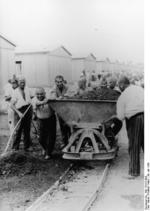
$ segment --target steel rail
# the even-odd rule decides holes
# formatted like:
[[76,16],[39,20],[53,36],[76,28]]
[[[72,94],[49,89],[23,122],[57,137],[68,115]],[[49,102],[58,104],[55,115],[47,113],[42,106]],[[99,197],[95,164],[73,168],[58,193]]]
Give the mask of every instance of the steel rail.
[[110,163],[107,163],[103,172],[102,179],[101,177],[100,183],[98,187],[91,197],[90,198],[86,203],[82,210],[80,211],[89,211],[97,199],[99,195],[102,191],[104,186],[104,184],[106,180],[110,166]]
[[[71,163],[69,167],[66,170],[62,176],[60,176],[60,178],[46,191],[35,201],[34,201],[32,205],[28,207],[25,211],[36,211],[41,203],[46,200],[50,193],[51,193],[57,189],[58,189],[59,186],[61,182],[72,168],[73,168],[74,164],[75,163]],[[94,203],[98,197],[98,195],[102,192],[104,184],[106,180],[110,165],[110,163],[107,163],[105,167],[103,172],[102,177],[98,186],[98,187],[90,197],[83,207],[80,211],[89,211]]]
[[63,174],[64,175],[61,175],[57,181],[46,191],[38,198],[36,198],[38,199],[34,201],[32,205],[28,207],[25,211],[35,211],[39,205],[43,201],[46,199],[53,190],[57,189],[59,185],[63,179],[73,167],[74,165],[74,163],[71,163],[70,165]]

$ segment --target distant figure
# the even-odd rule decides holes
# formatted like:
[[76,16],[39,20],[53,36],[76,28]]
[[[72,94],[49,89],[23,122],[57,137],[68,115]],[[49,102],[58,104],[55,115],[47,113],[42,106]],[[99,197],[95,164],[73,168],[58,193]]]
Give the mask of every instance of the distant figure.
[[82,74],[81,73],[80,78],[78,82],[77,94],[82,95],[86,90],[86,85],[87,81],[85,76],[86,75]]
[[64,76],[59,75],[57,77],[56,75],[55,81],[55,85],[53,89],[51,90],[51,94],[52,98],[60,99],[64,97],[64,96],[67,92],[68,88],[64,82],[65,81],[63,77]]
[[99,86],[99,82],[96,74],[95,71],[92,71],[92,72],[89,79],[88,83],[88,87],[93,88],[91,89],[95,89]]
[[116,91],[116,93],[120,94],[121,93],[118,87],[117,86],[117,79],[114,77],[109,77],[107,81],[108,85],[107,87],[112,90],[115,91]]
[[16,114],[12,108],[11,107],[11,102],[14,90],[18,87],[18,82],[16,76],[14,75],[12,79],[8,81],[8,85],[6,86],[5,87],[5,101],[7,102],[8,110],[8,123],[10,131],[10,134],[12,134],[15,126],[17,122]]
[[16,135],[14,139],[12,149],[17,150],[19,150],[20,140],[21,142],[21,136],[24,131],[24,140],[23,138],[24,146],[24,150],[27,152],[31,145],[30,130],[32,115],[32,109],[30,108],[24,117],[23,115],[26,111],[30,105],[31,101],[31,97],[30,92],[27,86],[26,85],[26,81],[24,77],[22,75],[18,80],[18,88],[15,89],[14,93],[13,93],[11,106],[14,111],[16,112],[18,121],[19,121],[19,118],[22,118],[20,125],[16,133]]
[[109,77],[107,83],[108,81],[108,88],[113,89],[115,89],[117,81],[116,78],[112,77]]
[[101,83],[100,86],[102,88],[107,88],[107,81],[105,77],[102,77]]
[[126,124],[127,132],[129,140],[129,146],[128,150],[129,152],[129,174],[131,179],[140,175],[140,152],[141,146],[144,152],[144,89],[139,86],[134,85],[130,85],[130,81],[127,77],[123,76],[124,77],[121,77],[118,83],[120,89],[122,93],[119,98],[117,102],[117,116],[121,121],[126,120]]
[[53,151],[56,139],[56,118],[54,110],[51,107],[46,96],[45,90],[42,88],[37,88],[36,91],[36,95],[32,102],[33,108],[34,116],[37,117],[39,128],[39,141],[44,151],[43,155],[44,155],[46,160],[49,159],[50,159],[52,151]]
[[98,74],[97,77],[99,81],[101,80],[102,76],[101,74]]

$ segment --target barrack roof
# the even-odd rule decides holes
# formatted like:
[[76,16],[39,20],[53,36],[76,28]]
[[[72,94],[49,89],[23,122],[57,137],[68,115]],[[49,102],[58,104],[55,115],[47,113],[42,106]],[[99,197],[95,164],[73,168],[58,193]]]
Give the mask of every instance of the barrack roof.
[[5,37],[1,35],[0,34],[0,38],[4,39],[4,40],[15,47],[17,46]]

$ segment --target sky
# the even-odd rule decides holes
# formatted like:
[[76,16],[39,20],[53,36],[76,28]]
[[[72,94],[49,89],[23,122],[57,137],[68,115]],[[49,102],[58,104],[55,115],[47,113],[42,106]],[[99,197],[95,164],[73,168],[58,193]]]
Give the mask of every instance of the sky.
[[73,56],[86,56],[90,53],[93,53],[97,58],[97,60],[101,60],[107,57],[112,61],[118,60],[121,62],[127,62],[132,61],[135,63],[143,63],[144,57],[144,0],[0,0],[0,34],[9,39],[16,44],[18,49],[48,49],[53,50],[53,48],[63,45],[70,51]]

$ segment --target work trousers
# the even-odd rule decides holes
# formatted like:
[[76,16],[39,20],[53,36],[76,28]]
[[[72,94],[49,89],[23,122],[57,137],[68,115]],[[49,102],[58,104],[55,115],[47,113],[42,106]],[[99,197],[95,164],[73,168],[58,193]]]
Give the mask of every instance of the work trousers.
[[[28,149],[31,145],[32,144],[30,136],[30,132],[32,116],[32,109],[31,107],[22,119],[20,124],[16,132],[16,134],[13,141],[13,145],[12,148],[18,150],[19,148],[20,143],[22,135],[23,133],[24,135],[23,141],[24,145],[24,148],[25,150]],[[25,106],[21,107],[23,108],[17,109],[23,114],[25,112],[29,105]],[[19,118],[18,116],[18,120],[19,122]]]
[[55,114],[49,118],[45,119],[38,119],[39,131],[39,141],[44,150],[45,150],[46,154],[50,156],[54,148],[55,143],[56,139],[56,118]]
[[129,142],[129,146],[128,150],[129,154],[129,175],[134,176],[139,176],[140,174],[140,154],[141,146],[144,152],[144,113],[140,113],[134,116],[129,119],[126,119],[126,125]]

